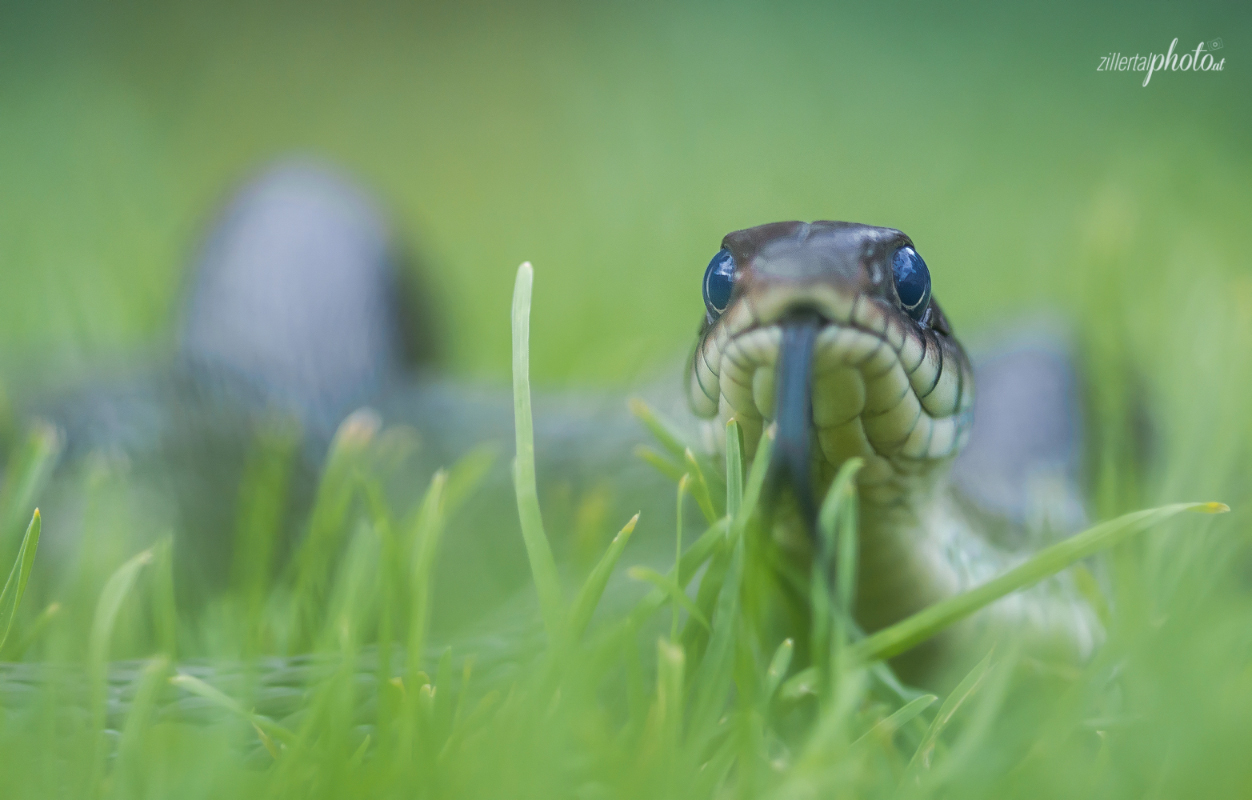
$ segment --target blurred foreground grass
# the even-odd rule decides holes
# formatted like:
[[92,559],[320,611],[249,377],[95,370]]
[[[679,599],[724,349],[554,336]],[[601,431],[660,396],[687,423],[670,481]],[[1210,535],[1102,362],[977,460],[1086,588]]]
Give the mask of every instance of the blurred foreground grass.
[[[769,429],[747,471],[737,424],[727,426],[725,504],[709,496],[710,466],[664,435],[666,471],[682,472],[677,500],[697,502],[710,526],[685,548],[680,514],[674,566],[666,576],[640,567],[630,573],[656,586],[626,613],[587,627],[639,518],[629,520],[568,601],[552,557],[536,495],[528,368],[531,268],[525,263],[518,274],[514,311],[514,385],[517,419],[516,492],[540,609],[477,638],[465,636],[434,652],[428,636],[435,557],[448,515],[472,494],[473,458],[436,475],[410,514],[395,515],[366,464],[378,430],[359,413],[344,423],[332,448],[303,541],[273,587],[256,583],[273,543],[253,537],[240,555],[245,562],[202,626],[221,642],[218,658],[178,661],[187,626],[178,619],[168,541],[130,557],[110,574],[86,553],[76,579],[101,586],[97,598],[20,613],[42,525],[36,510],[0,598],[0,653],[42,656],[44,660],[0,667],[0,750],[5,758],[4,790],[14,796],[562,796],[645,797],[887,795],[923,796],[1142,795],[1174,784],[1248,779],[1237,759],[1218,772],[1136,760],[1136,747],[1173,749],[1179,719],[1159,716],[1161,699],[1131,694],[1138,678],[1154,685],[1166,660],[1147,661],[1133,651],[1144,638],[1168,645],[1170,605],[1153,607],[1147,620],[1117,584],[1108,646],[1082,669],[1023,658],[1018,641],[1002,641],[931,711],[938,697],[901,686],[879,661],[1007,592],[1189,510],[1224,512],[1222,504],[1185,504],[1124,516],[1049,549],[999,580],[859,641],[846,616],[856,589],[856,459],[837,475],[820,513],[825,556],[813,568],[811,630],[787,632],[776,623],[783,595],[757,511],[772,447]],[[109,663],[115,635],[124,626],[160,653],[142,661]],[[8,472],[11,482],[38,482],[38,449],[56,446],[48,431],[36,431],[31,456]],[[1206,756],[1228,736],[1233,730],[1202,731]],[[1247,669],[1231,688],[1247,702]],[[1172,635],[1204,643],[1185,622]],[[683,590],[700,573],[694,600]],[[1203,603],[1192,610],[1217,623]]]

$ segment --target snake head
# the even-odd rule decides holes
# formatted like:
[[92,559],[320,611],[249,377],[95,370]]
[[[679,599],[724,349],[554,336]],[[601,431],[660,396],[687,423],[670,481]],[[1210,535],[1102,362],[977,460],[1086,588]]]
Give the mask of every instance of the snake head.
[[727,234],[704,279],[706,314],[689,369],[688,397],[695,414],[724,424],[734,417],[744,429],[746,450],[751,456],[763,426],[774,420],[778,425],[771,485],[790,491],[811,531],[819,501],[840,465],[854,455],[866,460],[858,481],[863,506],[910,509],[926,496],[944,467],[966,442],[972,418],[973,383],[970,363],[931,291],[929,273],[908,236],[898,230],[844,222],[777,222]]

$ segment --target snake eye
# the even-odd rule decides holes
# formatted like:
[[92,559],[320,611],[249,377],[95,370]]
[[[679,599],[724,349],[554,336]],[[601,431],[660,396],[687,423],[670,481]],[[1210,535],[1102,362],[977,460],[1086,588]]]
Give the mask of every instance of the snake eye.
[[719,316],[726,308],[730,301],[734,283],[736,263],[732,255],[727,249],[722,249],[716,254],[707,267],[703,281],[703,297],[708,311],[712,318]]
[[892,263],[895,288],[904,310],[912,319],[920,321],[928,308],[931,291],[931,281],[928,269],[924,261],[912,246],[905,246],[898,249],[893,256]]

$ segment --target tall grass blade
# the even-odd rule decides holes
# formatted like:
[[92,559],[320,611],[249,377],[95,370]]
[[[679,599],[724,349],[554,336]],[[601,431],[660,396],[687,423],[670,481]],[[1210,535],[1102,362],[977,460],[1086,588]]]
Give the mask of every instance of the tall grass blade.
[[521,527],[549,641],[557,641],[561,632],[562,594],[558,572],[545,531],[538,500],[535,469],[533,422],[529,378],[529,325],[533,279],[533,269],[528,261],[518,267],[513,298],[512,319],[513,392],[516,436],[516,457],[512,468]]
[[737,529],[736,534],[741,533],[760,502],[769,470],[776,433],[776,425],[771,425],[763,430],[757,446],[756,452],[745,483],[739,506],[733,516]]
[[215,687],[190,674],[180,673],[169,678],[170,684],[208,701],[216,707],[242,719],[272,738],[287,744],[296,743],[297,737],[295,733],[267,717],[249,712],[235,700]]
[[96,606],[90,631],[88,652],[93,671],[102,680],[107,667],[109,646],[117,616],[123,602],[131,591],[142,568],[154,561],[154,553],[151,548],[137,554],[120,566],[110,577],[103,588]]
[[664,476],[675,482],[679,481],[686,472],[684,467],[663,454],[645,445],[637,445],[633,451],[636,456],[653,467]]
[[123,602],[130,593],[141,569],[154,561],[153,549],[148,549],[139,553],[124,563],[113,573],[105,584],[97,602],[89,635],[88,654],[91,683],[93,731],[96,736],[89,786],[94,790],[99,784],[104,766],[103,740],[100,736],[106,724],[108,663],[109,648],[117,616]]
[[487,443],[473,448],[458,460],[448,471],[447,483],[444,492],[444,514],[446,518],[451,518],[480,486],[499,456],[499,447],[494,443]]
[[813,564],[812,587],[812,646],[815,662],[825,678],[820,685],[828,689],[832,677],[829,671],[836,648],[841,648],[845,642],[845,633],[855,591],[856,557],[857,546],[855,521],[856,509],[855,477],[864,462],[858,458],[851,458],[843,463],[831,484],[818,514],[818,549]]
[[857,500],[855,479],[864,463],[860,457],[853,457],[844,462],[833,481],[819,513],[819,527],[824,545],[833,558],[836,571],[836,599],[843,613],[850,616],[856,592],[856,577],[858,544],[856,524]]
[[[684,472],[693,471],[692,461],[701,476],[713,474],[715,469],[713,462],[709,456],[692,447],[679,427],[639,398],[632,398],[627,402],[631,413],[645,425],[668,455],[655,452],[644,446],[636,447],[634,453],[676,482]],[[723,486],[720,482],[705,483],[715,516],[716,510],[724,503]]]
[[[730,519],[722,518],[708,527],[683,555],[677,569],[665,575],[666,580],[675,582],[684,589],[694,575],[718,550],[719,546],[725,543],[730,527]],[[659,609],[669,597],[668,592],[657,589],[645,596],[633,609],[626,621],[625,626],[636,628]]]
[[611,575],[632,535],[639,518],[637,512],[615,536],[604,554],[583,583],[573,603],[568,625],[570,638],[576,641],[585,631],[610,579]]
[[337,649],[342,651],[349,642],[355,646],[364,635],[364,629],[381,599],[379,576],[382,570],[382,539],[371,522],[360,520],[347,546],[328,596],[328,610],[320,649]]
[[13,452],[4,470],[5,481],[0,490],[0,555],[7,554],[11,540],[21,528],[21,522],[35,503],[40,492],[49,479],[64,444],[62,432],[55,426],[46,422],[36,422],[21,446]]
[[712,523],[718,516],[715,507],[702,467],[689,447],[684,454],[684,460],[686,465],[687,473],[691,475],[691,481],[690,490],[707,522]]
[[632,414],[642,422],[664,448],[677,461],[682,462],[689,447],[684,438],[675,425],[663,417],[640,398],[631,398],[628,402],[628,406]]
[[0,649],[0,660],[7,661],[20,661],[25,652],[33,645],[52,623],[62,616],[63,608],[61,602],[53,602],[44,608],[28,625],[24,626],[20,637],[11,642],[6,649]]
[[418,672],[421,664],[430,614],[431,588],[435,555],[444,527],[442,501],[446,480],[446,473],[440,470],[433,476],[417,519],[412,539],[412,550],[409,576],[412,605],[406,652],[406,682],[414,691],[418,684]]
[[794,649],[794,640],[788,637],[779,646],[772,657],[766,673],[763,696],[765,700],[769,700],[778,688],[790,667]]
[[[696,622],[706,629],[710,629],[710,624],[702,612],[680,587],[671,579],[650,568],[640,566],[630,567],[627,573],[631,579],[649,583],[669,597],[675,608],[675,615],[678,608],[685,609]],[[676,623],[671,630],[671,640],[676,639]]]
[[245,614],[250,618],[257,618],[273,579],[274,561],[282,536],[284,514],[288,508],[290,479],[298,447],[302,440],[298,426],[285,418],[263,428],[254,441],[246,457],[240,488],[230,579],[231,588],[241,600]]
[[324,621],[325,595],[336,560],[342,549],[344,531],[352,502],[358,488],[357,469],[363,455],[375,439],[381,426],[381,420],[377,413],[369,409],[358,409],[344,419],[335,433],[309,516],[307,532],[287,570],[293,574],[293,632],[288,649],[309,647]]
[[15,563],[3,588],[0,592],[0,647],[2,649],[11,630],[33,566],[42,527],[40,510],[35,509],[19,547]]
[[166,677],[171,665],[170,659],[164,655],[150,661],[144,666],[138,680],[139,685],[122,729],[118,749],[117,765],[114,770],[115,796],[132,796],[140,793],[146,778],[145,751],[152,747],[151,730],[161,691],[167,683]]
[[657,693],[654,709],[654,718],[657,729],[655,735],[660,751],[672,757],[679,748],[682,736],[684,703],[683,690],[683,678],[685,666],[685,652],[671,640],[657,639]]
[[741,585],[744,571],[745,541],[741,538],[736,541],[727,571],[721,586],[712,622],[712,630],[707,647],[696,671],[694,683],[695,689],[691,717],[693,730],[711,730],[729,696],[732,680],[735,656],[734,647],[736,633],[740,623],[739,614]]
[[935,604],[887,628],[881,630],[851,647],[851,655],[856,659],[866,661],[891,658],[932,637],[950,625],[1012,592],[1032,584],[1102,550],[1107,549],[1132,536],[1183,512],[1222,513],[1230,509],[1222,503],[1181,503],[1130,513],[1103,523],[1040,551],[1028,561],[974,589]]
[[853,742],[854,746],[863,742],[888,739],[928,708],[938,699],[936,695],[930,694],[925,694],[918,697],[879,722],[863,735]]
[[178,626],[178,614],[175,587],[174,543],[172,535],[166,535],[153,549],[156,560],[156,574],[153,582],[152,601],[153,625],[157,640],[163,653],[173,659],[177,652]]
[[928,769],[934,749],[940,735],[959,709],[977,690],[987,676],[991,667],[993,653],[988,653],[965,677],[953,690],[944,701],[909,763],[904,780],[914,779],[918,771]]
[[691,482],[691,476],[688,472],[682,476],[677,485],[676,510],[676,539],[674,569],[676,578],[672,584],[675,596],[672,611],[672,616],[670,640],[676,642],[678,634],[679,608],[680,603],[679,596],[686,599],[686,594],[678,585],[678,578],[681,572],[680,568],[683,549],[683,529],[684,501]]
[[744,488],[743,479],[743,448],[741,427],[733,417],[726,425],[725,451],[726,463],[726,510],[732,520],[738,520],[740,509],[742,505]]

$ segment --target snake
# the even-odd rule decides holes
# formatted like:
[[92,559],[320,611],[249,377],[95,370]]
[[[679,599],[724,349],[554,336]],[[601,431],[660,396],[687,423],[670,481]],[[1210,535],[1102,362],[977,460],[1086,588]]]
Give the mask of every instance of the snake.
[[[771,223],[727,234],[704,273],[702,290],[706,311],[690,363],[686,390],[693,413],[706,421],[706,442],[720,442],[717,431],[733,418],[742,428],[749,458],[764,427],[774,422],[777,429],[772,473],[790,497],[792,514],[779,513],[774,535],[782,547],[810,556],[817,506],[841,466],[852,457],[864,461],[857,483],[860,516],[857,619],[867,630],[877,630],[994,577],[1030,555],[1037,539],[1015,549],[996,541],[988,517],[963,498],[948,472],[968,441],[974,424],[975,380],[971,361],[934,295],[930,271],[911,238],[897,229],[834,221]],[[911,663],[939,661],[978,632],[995,637],[1011,630],[1079,659],[1090,653],[1101,635],[1098,621],[1069,576],[1062,575],[1010,597],[911,656]]]
[[[698,282],[705,310],[685,377],[674,380],[676,409],[686,402],[691,441],[716,458],[723,454],[725,424],[733,418],[742,427],[748,459],[766,427],[777,432],[770,478],[773,538],[781,552],[801,563],[813,556],[815,512],[840,467],[853,456],[864,462],[856,481],[860,512],[856,622],[866,631],[878,630],[999,574],[1039,549],[1040,534],[1023,513],[1025,487],[1041,452],[1063,439],[1069,414],[1045,398],[1052,384],[1035,348],[1012,349],[979,367],[971,361],[932,292],[931,273],[912,240],[899,230],[844,222],[779,222],[729,233],[704,271],[690,271],[693,294]],[[167,524],[182,532],[183,574],[207,583],[229,567],[228,533],[237,513],[233,502],[255,438],[281,412],[297,419],[301,433],[288,505],[306,510],[339,420],[367,403],[386,424],[411,425],[422,436],[419,461],[403,491],[416,491],[431,473],[484,442],[513,438],[509,393],[439,377],[430,364],[432,303],[406,304],[398,276],[405,272],[383,215],[367,195],[324,164],[280,163],[241,190],[203,243],[174,359],[28,405],[27,412],[54,422],[69,465],[99,451],[124,453],[133,479],[182,509]],[[673,484],[628,454],[646,435],[616,392],[536,394],[534,409],[540,483],[592,491],[606,483],[646,519],[673,519]],[[897,666],[919,679],[972,650],[974,638],[1012,633],[1082,659],[1101,639],[1099,622],[1070,575],[1061,574],[1003,599],[911,653]],[[498,464],[448,536],[437,588],[454,586],[456,604],[435,601],[452,628],[485,611],[465,585],[526,580],[520,539],[494,512],[515,513],[510,473]],[[77,542],[54,497],[47,509],[46,551],[52,563],[72,563]],[[0,666],[0,695],[32,696],[42,670],[30,664]],[[141,664],[116,664],[117,718],[121,719]],[[190,665],[207,676],[233,674],[227,665]],[[274,670],[293,676],[309,665],[297,669],[279,657]],[[982,384],[985,416],[976,415],[975,382]],[[71,496],[61,509],[81,507]]]

